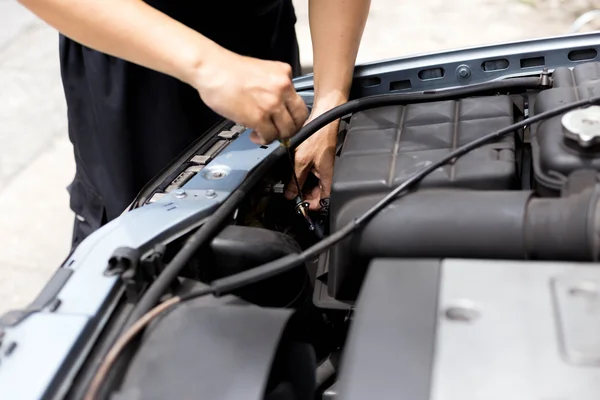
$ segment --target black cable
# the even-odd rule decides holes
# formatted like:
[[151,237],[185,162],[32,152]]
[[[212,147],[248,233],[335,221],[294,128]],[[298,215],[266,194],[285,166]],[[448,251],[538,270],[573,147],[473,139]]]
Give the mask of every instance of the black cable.
[[301,265],[325,251],[348,236],[363,225],[384,208],[398,196],[407,194],[409,189],[437,169],[456,158],[458,158],[479,147],[502,136],[524,127],[553,117],[576,108],[600,103],[600,97],[595,97],[587,100],[583,100],[556,108],[529,118],[511,125],[461,146],[437,161],[429,165],[413,175],[397,187],[362,215],[321,241],[300,253],[289,255],[246,271],[213,281],[208,290],[190,293],[180,298],[182,302],[209,294],[213,294],[218,297],[230,293],[236,289],[267,279]]
[[[241,203],[252,188],[256,185],[278,160],[286,155],[286,151],[283,147],[279,147],[263,160],[242,183],[223,203],[215,212],[210,219],[188,238],[182,248],[165,268],[144,294],[133,311],[125,327],[130,326],[154,306],[200,246],[213,238],[225,225],[229,217]],[[368,97],[350,101],[321,115],[305,125],[291,140],[291,147],[294,148],[320,129],[332,122],[348,114],[373,108],[411,103],[429,102],[453,99],[491,91],[505,91],[512,89],[539,88],[543,87],[540,77],[525,77],[523,78],[514,78],[441,91],[406,94],[387,94]]]
[[325,113],[308,123],[291,139],[290,148],[294,148],[300,144],[315,132],[336,120],[349,114],[375,108],[397,105],[423,103],[456,99],[475,95],[486,92],[508,91],[512,89],[539,89],[547,87],[541,83],[542,79],[539,77],[522,77],[520,78],[512,78],[462,87],[437,91],[426,91],[418,93],[396,93],[377,95],[352,100]]

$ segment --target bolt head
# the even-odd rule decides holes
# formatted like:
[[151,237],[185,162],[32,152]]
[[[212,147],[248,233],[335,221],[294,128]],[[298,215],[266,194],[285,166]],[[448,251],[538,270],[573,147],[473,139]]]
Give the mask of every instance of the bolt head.
[[205,194],[207,198],[212,198],[216,197],[217,194],[216,193],[213,189],[208,189]]
[[467,66],[461,66],[457,68],[457,73],[460,78],[465,79],[469,78],[471,75],[471,71],[469,67]]
[[204,169],[203,168],[202,176],[209,180],[217,180],[226,178],[231,171],[229,167],[225,165],[213,165],[215,166],[210,166]]
[[185,190],[181,189],[176,189],[174,193],[175,197],[179,198],[183,198],[187,196],[187,194]]

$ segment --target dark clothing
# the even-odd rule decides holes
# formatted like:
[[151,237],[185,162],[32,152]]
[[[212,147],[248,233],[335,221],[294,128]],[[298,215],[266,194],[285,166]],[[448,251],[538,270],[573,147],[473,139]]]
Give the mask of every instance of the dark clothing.
[[[174,78],[90,49],[61,35],[60,42],[60,56],[62,77],[68,109],[69,135],[74,147],[77,174],[69,188],[72,209],[77,215],[73,240],[74,247],[90,233],[122,213],[145,184],[163,169],[186,147],[221,118],[204,105],[195,89]],[[296,75],[300,70],[298,48],[295,32],[296,18],[291,0],[271,0],[245,1],[225,0],[207,3],[196,0],[147,0],[149,4],[199,32],[226,48],[239,54],[290,63]]]

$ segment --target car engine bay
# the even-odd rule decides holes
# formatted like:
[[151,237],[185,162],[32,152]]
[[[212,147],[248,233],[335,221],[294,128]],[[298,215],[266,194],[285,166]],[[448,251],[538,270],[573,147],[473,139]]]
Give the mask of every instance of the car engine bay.
[[[424,177],[412,192],[394,200],[359,231],[339,242],[314,262],[231,292],[243,301],[263,307],[288,308],[296,310],[286,350],[289,365],[272,369],[287,371],[267,392],[266,398],[314,398],[314,391],[305,386],[319,386],[317,398],[333,398],[326,385],[335,382],[333,366],[344,353],[346,336],[351,329],[354,307],[372,264],[419,259],[597,261],[600,254],[598,240],[599,194],[596,143],[568,126],[565,115],[578,119],[573,110],[492,140]],[[336,232],[370,209],[394,188],[422,169],[454,150],[485,135],[563,105],[600,94],[600,63],[586,63],[572,69],[557,69],[551,77],[546,72],[535,78],[520,78],[525,87],[514,84],[505,91],[484,90],[471,96],[453,96],[448,100],[417,102],[367,109],[343,118],[329,208],[311,216],[325,233]],[[208,248],[196,254],[188,268],[188,279],[211,282],[304,250],[319,241],[294,210],[294,204],[282,197],[289,169],[281,164],[244,200],[234,220],[214,238]],[[179,318],[195,322],[192,304],[187,312],[179,309],[149,335],[130,366],[121,392],[125,399],[130,390],[161,394],[158,398],[175,395],[191,382],[187,379],[173,386],[177,376],[164,377],[154,358],[160,347],[160,363],[194,366],[195,356],[182,363],[192,343],[197,339],[194,328],[172,328],[194,323],[175,321]],[[310,371],[312,363],[327,360],[331,375],[317,372],[318,382],[313,382],[311,371],[302,380],[298,371]],[[593,106],[579,120],[579,127],[600,123],[600,109]],[[315,361],[308,354],[307,342],[315,350]],[[356,391],[342,398],[361,398]],[[184,394],[203,389],[190,387]]]
[[[298,205],[303,199],[287,200],[283,195],[291,170],[283,148],[275,149],[225,202],[213,208],[210,216],[164,235],[160,243],[141,249],[121,248],[114,251],[104,274],[120,281],[124,292],[105,314],[105,322],[86,358],[70,376],[60,398],[121,400],[181,398],[224,399],[365,399],[369,396],[415,400],[555,398],[593,400],[600,391],[600,249],[600,62],[581,62],[576,65],[445,90],[387,94],[356,99],[309,124],[295,140],[294,147],[325,123],[341,118],[331,197],[320,212],[309,212],[317,232],[309,230]],[[236,167],[209,162],[245,133],[245,128],[225,120],[202,144],[205,150],[189,152],[147,187],[131,205],[129,212],[157,203],[167,209],[176,205],[168,197],[188,200],[200,194],[209,200],[221,195],[219,182],[236,175]],[[183,186],[198,174],[213,182],[215,190],[185,191]]]

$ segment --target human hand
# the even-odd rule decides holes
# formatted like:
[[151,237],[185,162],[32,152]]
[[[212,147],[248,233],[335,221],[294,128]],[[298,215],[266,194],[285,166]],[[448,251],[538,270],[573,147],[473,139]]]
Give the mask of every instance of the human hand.
[[203,101],[215,112],[227,118],[254,130],[251,135],[251,141],[264,146],[276,140],[291,138],[302,127],[308,116],[308,111],[304,102],[294,89],[292,82],[292,70],[288,64],[272,61],[267,61],[238,55],[220,47],[211,57],[206,57],[208,61],[199,68],[193,84],[198,91]]
[[[307,192],[303,193],[305,201],[309,203],[309,210],[317,211],[321,209],[320,201],[330,197],[337,140],[337,136],[339,125],[339,120],[326,126],[314,134],[302,143],[295,151],[295,172],[301,188],[303,187],[308,177],[309,173],[313,173],[319,181],[319,185],[312,188]],[[291,200],[298,195],[296,186],[292,180],[288,186],[285,194],[286,198]],[[323,113],[318,110],[313,110],[308,122]]]

